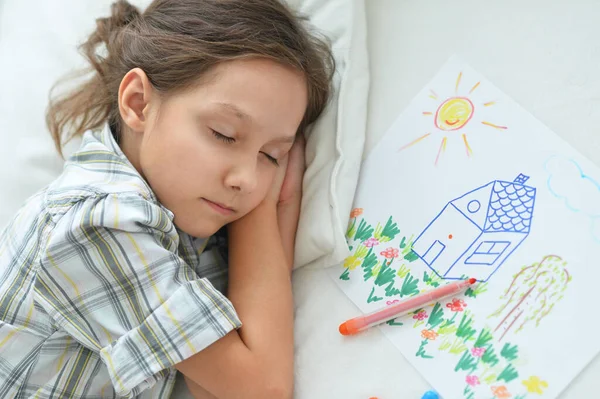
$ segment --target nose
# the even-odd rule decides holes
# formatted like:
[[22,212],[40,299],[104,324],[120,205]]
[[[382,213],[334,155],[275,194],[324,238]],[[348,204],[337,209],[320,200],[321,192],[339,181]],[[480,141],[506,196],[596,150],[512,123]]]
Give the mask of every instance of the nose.
[[257,175],[257,159],[255,159],[246,161],[240,160],[229,172],[226,177],[225,182],[226,186],[229,187],[235,191],[246,194],[253,192],[256,188],[258,180]]

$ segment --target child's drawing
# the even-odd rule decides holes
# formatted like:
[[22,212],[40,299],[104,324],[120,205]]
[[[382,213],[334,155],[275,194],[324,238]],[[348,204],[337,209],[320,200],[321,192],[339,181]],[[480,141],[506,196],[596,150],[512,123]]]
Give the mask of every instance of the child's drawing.
[[[480,86],[480,81],[477,81],[465,95],[459,95],[459,89],[463,75],[460,71],[455,82],[455,95],[446,99],[439,104],[435,113],[431,111],[425,111],[421,113],[427,117],[433,117],[433,122],[435,129],[436,135],[442,135],[442,137],[435,161],[436,166],[441,156],[445,151],[448,139],[450,137],[458,136],[458,131],[463,129],[472,119],[475,113],[475,107],[474,102],[469,96]],[[467,132],[460,135],[465,147],[466,155],[469,157],[473,154],[467,138]],[[426,133],[400,148],[399,152],[432,135],[432,133]],[[486,126],[501,130],[507,129],[507,127],[498,125],[481,119],[480,123]],[[430,90],[429,98],[438,101],[439,97],[435,91]],[[488,101],[481,104],[484,108],[494,105],[496,101]]]
[[[600,352],[600,341],[587,339],[582,347],[582,329],[598,330],[598,321],[582,303],[592,303],[600,273],[593,263],[600,255],[600,170],[509,98],[458,59],[452,59],[413,100],[363,162],[347,230],[349,254],[341,266],[329,268],[327,272],[363,313],[368,313],[457,280],[473,277],[479,282],[462,292],[390,320],[378,328],[445,399],[526,399],[559,397],[572,380]],[[572,390],[562,396],[572,397]]]
[[563,201],[566,206],[570,211],[584,215],[589,218],[591,226],[591,233],[595,240],[600,243],[600,183],[596,180],[584,172],[581,166],[574,160],[559,156],[554,156],[546,161],[545,168],[548,174],[547,186],[550,193],[557,198]]
[[536,189],[524,184],[529,178],[521,174],[512,182],[495,180],[450,201],[417,238],[413,245],[413,251],[434,271],[443,279],[458,279],[466,275],[486,282],[490,277],[525,239],[529,235],[535,202]]
[[540,322],[553,308],[557,302],[561,300],[568,284],[572,279],[566,267],[567,263],[559,255],[547,255],[540,262],[525,266],[515,275],[509,286],[502,294],[503,305],[488,317],[500,318],[494,330],[495,333],[499,333],[499,342],[511,329],[516,328],[515,333],[519,332],[530,322],[535,321],[535,327],[539,326]]

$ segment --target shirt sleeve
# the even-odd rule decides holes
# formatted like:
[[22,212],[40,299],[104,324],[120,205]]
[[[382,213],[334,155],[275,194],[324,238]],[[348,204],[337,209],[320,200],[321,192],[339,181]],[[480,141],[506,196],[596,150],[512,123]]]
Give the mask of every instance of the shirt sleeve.
[[39,302],[62,329],[87,348],[97,352],[106,366],[118,396],[133,397],[152,385],[162,376],[162,372],[205,348],[234,329],[239,328],[241,323],[230,301],[205,278],[199,278],[193,269],[178,256],[178,235],[169,214],[161,207],[136,195],[113,194],[80,201],[58,221],[49,237],[41,262],[36,287]]

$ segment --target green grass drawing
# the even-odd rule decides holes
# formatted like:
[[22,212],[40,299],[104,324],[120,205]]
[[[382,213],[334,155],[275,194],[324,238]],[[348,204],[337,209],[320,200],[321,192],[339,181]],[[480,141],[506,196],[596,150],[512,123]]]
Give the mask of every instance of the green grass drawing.
[[494,366],[499,363],[499,359],[496,354],[495,351],[494,347],[492,345],[488,345],[484,354],[481,358],[481,360],[483,363],[493,367]]
[[463,339],[465,342],[471,338],[475,335],[477,331],[473,326],[473,318],[469,317],[469,313],[465,312],[462,316],[459,326],[456,332],[456,336]]
[[500,374],[497,379],[499,381],[504,381],[508,383],[517,378],[519,374],[512,364],[509,363],[506,367]]
[[384,298],[374,295],[375,287],[373,287],[369,296],[367,300],[367,303],[377,302],[382,300]]
[[434,357],[430,355],[427,355],[425,351],[425,347],[428,343],[429,341],[426,339],[424,339],[421,343],[417,352],[415,356],[418,357],[419,357],[426,359],[430,359]]
[[518,355],[518,348],[516,345],[512,345],[512,347],[509,343],[505,343],[503,347],[500,354],[504,358],[510,361],[517,359]]
[[414,278],[411,273],[407,274],[403,281],[402,286],[400,290],[400,297],[409,296],[413,296],[419,293],[418,285],[419,281],[419,279]]

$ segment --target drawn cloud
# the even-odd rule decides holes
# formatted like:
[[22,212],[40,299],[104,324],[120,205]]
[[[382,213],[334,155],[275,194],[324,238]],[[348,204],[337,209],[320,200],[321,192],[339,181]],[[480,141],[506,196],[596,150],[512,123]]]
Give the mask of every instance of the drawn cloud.
[[562,201],[568,209],[574,212],[583,214],[590,218],[591,228],[591,232],[595,239],[600,243],[600,183],[596,180],[586,174],[578,163],[572,159],[561,156],[554,156],[547,160],[545,167],[548,174],[547,186],[550,193]]

